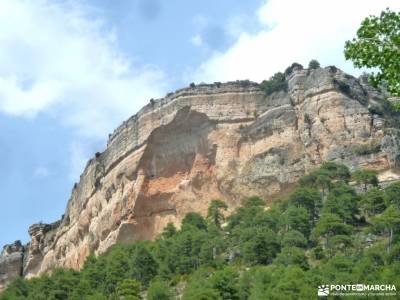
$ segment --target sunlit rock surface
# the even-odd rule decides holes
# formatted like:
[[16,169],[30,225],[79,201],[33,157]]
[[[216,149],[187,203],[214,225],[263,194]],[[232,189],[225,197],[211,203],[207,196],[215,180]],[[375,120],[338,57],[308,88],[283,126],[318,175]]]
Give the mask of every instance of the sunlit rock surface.
[[399,131],[391,116],[385,113],[381,106],[383,96],[365,82],[344,73],[333,66],[323,69],[294,71],[288,78],[288,92],[280,91],[267,96],[256,83],[245,81],[197,86],[180,90],[162,99],[152,101],[120,126],[109,138],[107,149],[90,160],[73,191],[62,220],[53,224],[35,224],[29,230],[32,240],[25,248],[0,257],[0,285],[20,274],[29,278],[59,266],[80,269],[89,253],[100,254],[119,241],[131,241],[154,238],[169,221],[178,225],[187,212],[196,211],[205,214],[210,200],[218,198],[226,201],[232,211],[245,196],[258,195],[270,201],[286,194],[301,176],[319,166],[323,161],[330,160],[348,165],[351,169],[364,168],[378,170],[383,181],[399,180],[400,146]]

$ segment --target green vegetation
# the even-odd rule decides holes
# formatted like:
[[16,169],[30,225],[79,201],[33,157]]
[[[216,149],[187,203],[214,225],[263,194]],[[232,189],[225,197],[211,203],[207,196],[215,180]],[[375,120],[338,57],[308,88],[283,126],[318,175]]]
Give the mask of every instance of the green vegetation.
[[365,93],[362,94],[355,92],[352,89],[349,84],[348,85],[345,81],[338,79],[333,79],[333,81],[332,81],[335,87],[342,93],[346,95],[350,98],[356,99],[358,101],[362,104],[365,105],[368,103],[368,100]]
[[362,184],[364,185],[364,191],[367,191],[368,184],[376,187],[378,186],[378,183],[377,172],[373,170],[358,170],[353,173],[353,177],[359,185]]
[[165,281],[158,280],[154,280],[150,285],[148,289],[147,295],[147,299],[150,300],[169,300],[174,298],[174,295],[172,291]]
[[376,86],[383,84],[387,85],[388,91],[394,95],[400,96],[400,34],[400,12],[395,12],[387,9],[378,16],[372,16],[365,18],[357,32],[357,38],[346,42],[344,51],[346,59],[352,60],[356,67],[378,68],[379,72],[375,74],[373,73],[369,78],[372,84]]
[[308,66],[310,70],[311,69],[316,69],[320,68],[320,63],[316,60],[314,59],[310,61]]
[[270,95],[275,92],[282,91],[287,91],[288,85],[288,84],[283,73],[279,72],[273,75],[269,80],[265,80],[260,83],[261,87],[267,95]]
[[293,73],[294,70],[302,70],[303,68],[303,66],[301,64],[294,62],[291,66],[287,67],[284,73],[285,76],[288,76]]
[[341,80],[333,79],[333,82],[336,87],[344,94],[351,96],[351,89],[349,85],[345,82]]
[[369,143],[356,145],[353,146],[353,152],[357,155],[367,155],[380,152],[381,148],[381,146],[380,144],[375,142],[373,142]]
[[[301,178],[297,187],[288,196],[267,209],[263,200],[257,197],[250,197],[229,217],[225,216],[226,204],[220,200],[211,201],[206,219],[197,213],[190,213],[185,217],[179,230],[170,223],[156,240],[117,245],[100,257],[89,255],[81,272],[57,269],[51,274],[28,280],[18,279],[11,283],[5,292],[0,295],[0,300],[31,299],[144,299],[175,299],[177,294],[185,300],[233,299],[238,300],[279,299],[315,299],[318,284],[394,284],[400,287],[400,183],[395,183],[383,189],[378,187],[375,172],[366,170],[357,171],[351,174],[346,166],[328,162],[319,169]],[[358,193],[352,185],[356,181],[364,192]]]
[[373,114],[375,114],[386,117],[384,118],[385,126],[386,127],[384,130],[387,134],[390,130],[390,128],[400,128],[400,104],[396,104],[386,99],[382,99],[384,100],[379,101],[379,103],[370,105],[367,109]]

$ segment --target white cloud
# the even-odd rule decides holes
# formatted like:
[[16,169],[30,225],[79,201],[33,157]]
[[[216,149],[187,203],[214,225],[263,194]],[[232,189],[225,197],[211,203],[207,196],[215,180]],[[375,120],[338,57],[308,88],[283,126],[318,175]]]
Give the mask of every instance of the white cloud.
[[76,129],[79,133],[92,138],[102,138],[123,120],[133,114],[153,97],[161,96],[165,91],[165,77],[162,71],[154,67],[134,64],[120,51],[115,34],[105,30],[101,20],[93,18],[88,7],[84,7],[79,1],[15,0],[0,0],[0,112],[17,116],[33,117],[42,112],[51,114],[63,123]]
[[209,82],[242,79],[248,79],[260,81],[269,77],[277,71],[282,71],[293,62],[298,62],[306,66],[310,60],[315,58],[320,61],[321,65],[335,65],[349,72],[354,72],[351,62],[346,62],[343,53],[345,41],[353,38],[363,19],[370,14],[378,14],[387,7],[397,10],[400,9],[400,2],[396,0],[338,0],[334,1],[322,0],[268,0],[258,10],[256,16],[263,29],[254,34],[241,31],[233,46],[226,51],[214,53],[211,58],[202,64],[195,73],[193,80],[198,82],[203,81]]
[[39,178],[44,178],[53,175],[53,173],[47,168],[43,166],[38,166],[38,167],[34,169],[33,174],[34,177]]
[[249,24],[249,16],[243,15],[236,15],[238,16],[234,16],[229,19],[226,25],[226,29],[225,30],[227,34],[231,37],[236,39],[243,32],[245,27],[248,22]]
[[[84,1],[68,0],[57,1],[47,0],[0,0],[0,113],[21,117],[33,118],[42,113],[48,114],[59,122],[77,133],[76,140],[70,147],[70,179],[77,179],[88,159],[94,152],[102,150],[108,134],[125,119],[132,115],[152,98],[162,96],[166,91],[166,77],[162,71],[156,67],[141,64],[128,58],[119,48],[117,38],[94,13],[95,9],[83,5]],[[49,177],[50,171],[40,166],[34,172],[34,177]]]
[[203,45],[203,41],[201,36],[198,34],[197,34],[193,36],[190,40],[191,43],[195,46],[199,47]]

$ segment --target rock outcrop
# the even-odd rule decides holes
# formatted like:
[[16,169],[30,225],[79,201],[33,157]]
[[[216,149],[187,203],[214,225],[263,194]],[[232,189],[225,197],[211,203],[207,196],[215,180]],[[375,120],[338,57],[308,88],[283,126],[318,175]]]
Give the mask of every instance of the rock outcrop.
[[23,266],[24,248],[19,240],[12,244],[4,246],[2,251],[0,255],[0,290],[11,280],[16,277],[24,275],[22,272]]
[[383,96],[365,82],[348,75],[333,67],[313,70],[296,70],[287,77],[288,89],[267,96],[257,83],[246,81],[200,85],[180,90],[162,99],[152,101],[135,115],[123,123],[109,138],[106,150],[95,155],[88,163],[78,183],[74,187],[62,221],[50,225],[40,224],[34,225],[28,230],[33,240],[22,250],[3,253],[0,262],[0,284],[21,273],[28,278],[51,270],[56,266],[80,269],[89,253],[100,254],[119,241],[131,241],[154,238],[169,221],[178,224],[188,211],[205,213],[210,201],[217,198],[226,200],[231,210],[238,206],[243,198],[250,195],[259,195],[271,201],[286,194],[302,175],[319,166],[323,161],[331,160],[348,165],[351,169],[364,168],[377,170],[386,181],[399,179],[400,151],[400,132],[392,114],[385,111]]

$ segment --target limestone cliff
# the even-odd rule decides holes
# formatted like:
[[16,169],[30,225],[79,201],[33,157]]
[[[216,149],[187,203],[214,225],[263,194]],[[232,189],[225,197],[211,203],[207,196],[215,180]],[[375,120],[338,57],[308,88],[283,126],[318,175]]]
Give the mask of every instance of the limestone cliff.
[[22,275],[24,250],[25,250],[21,243],[17,241],[12,244],[4,246],[3,250],[0,255],[0,291],[8,281],[14,278]]
[[74,187],[62,220],[53,224],[35,224],[29,230],[32,240],[27,246],[12,250],[5,249],[0,259],[0,286],[18,274],[29,277],[52,270],[55,266],[80,268],[89,252],[100,254],[119,241],[131,241],[154,238],[168,222],[178,223],[189,210],[205,213],[210,200],[217,198],[226,200],[231,210],[238,206],[242,198],[251,195],[260,195],[270,201],[287,193],[300,177],[326,160],[331,160],[348,165],[351,169],[364,168],[378,170],[383,181],[398,179],[400,159],[400,131],[391,114],[385,111],[383,96],[363,81],[348,75],[333,67],[313,70],[296,70],[287,77],[288,89],[267,96],[257,83],[246,81],[200,85],[180,90],[161,99],[152,101],[120,126],[109,138],[107,148],[89,161],[78,183]]

